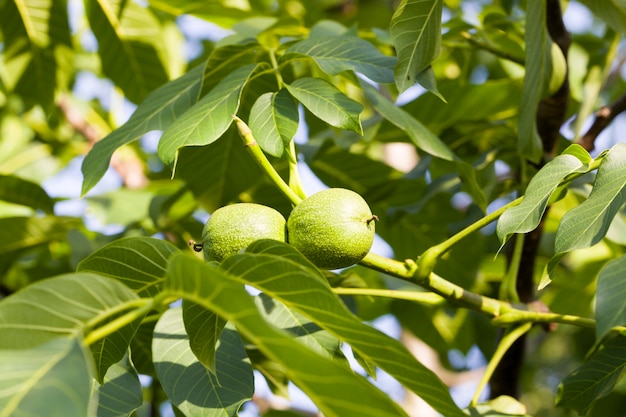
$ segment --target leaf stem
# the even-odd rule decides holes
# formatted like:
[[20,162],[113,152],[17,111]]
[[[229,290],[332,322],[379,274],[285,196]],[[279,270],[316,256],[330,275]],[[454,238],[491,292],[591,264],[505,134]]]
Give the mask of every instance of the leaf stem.
[[493,319],[494,324],[504,326],[514,324],[531,322],[534,323],[556,323],[574,325],[579,327],[594,328],[596,327],[596,320],[572,315],[565,315],[556,313],[535,311],[516,309],[512,309]]
[[240,135],[249,153],[265,173],[269,176],[272,181],[287,198],[295,205],[299,204],[303,200],[282,178],[271,164],[254,138],[250,129],[245,122],[235,115],[232,116],[235,121]]
[[501,58],[506,59],[523,66],[524,64],[524,58],[518,57],[505,51],[499,49],[487,43],[479,41],[473,37],[470,33],[466,32],[461,32],[460,35],[464,38],[470,43],[478,48],[492,53],[497,56]]
[[[360,263],[364,266],[419,285],[424,288],[431,291],[449,301],[466,308],[491,316],[495,325],[508,326],[523,323],[558,323],[579,326],[577,327],[595,328],[597,322],[593,319],[570,315],[565,315],[556,313],[528,310],[525,305],[514,305],[508,302],[482,295],[465,289],[432,272],[426,278],[422,276],[416,263],[411,260],[402,262],[381,256],[370,252]],[[372,292],[366,295],[375,296],[386,296],[390,294]],[[355,289],[344,289],[346,291]]]
[[519,197],[496,210],[488,214],[459,232],[455,234],[446,240],[426,250],[420,257],[418,261],[419,267],[421,271],[420,276],[425,279],[434,269],[434,267],[439,258],[449,250],[457,243],[472,233],[481,229],[497,219],[508,209],[521,203],[523,197]]
[[297,153],[296,153],[294,140],[292,139],[289,144],[289,148],[286,150],[287,152],[289,163],[289,188],[291,189],[303,199],[307,197],[303,187],[300,175],[298,170]]
[[134,309],[121,316],[120,316],[98,328],[88,332],[84,339],[85,344],[90,345],[108,336],[133,322],[134,321],[140,319],[153,309],[161,304],[163,297],[158,296],[154,298],[143,298],[124,304],[124,308],[135,307]]
[[515,240],[514,249],[509,268],[505,276],[504,276],[500,290],[499,298],[505,300],[505,299],[514,302],[520,302],[519,296],[517,290],[517,279],[519,268],[523,253],[525,237],[525,234],[517,234]]
[[278,63],[277,61],[275,52],[276,52],[274,48],[268,50],[269,54],[270,61],[272,65],[273,70],[276,77],[279,88],[282,88],[284,83],[282,76],[280,72]]
[[487,384],[504,355],[513,344],[517,340],[531,329],[532,325],[531,323],[524,323],[516,327],[508,330],[503,336],[487,366],[483,375],[480,380],[474,395],[471,400],[469,406],[471,407],[475,407],[484,388]]
[[390,298],[404,300],[413,301],[433,306],[444,304],[447,301],[442,297],[432,292],[398,290],[370,288],[353,288],[337,287],[331,289],[335,294],[342,295],[369,296]]

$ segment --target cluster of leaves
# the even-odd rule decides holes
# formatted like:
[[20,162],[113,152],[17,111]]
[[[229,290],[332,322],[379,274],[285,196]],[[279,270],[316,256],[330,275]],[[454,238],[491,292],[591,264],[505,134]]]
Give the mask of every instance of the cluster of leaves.
[[[431,306],[399,299],[337,296],[334,286],[384,290],[391,287],[409,295],[421,290],[412,278],[389,270],[385,275],[360,266],[337,273],[322,273],[286,243],[258,242],[219,265],[207,265],[185,246],[188,239],[200,237],[201,223],[191,215],[199,208],[209,212],[235,201],[261,202],[288,214],[292,205],[248,154],[232,121],[235,115],[248,122],[255,139],[275,169],[296,189],[299,155],[327,186],[351,188],[364,196],[378,216],[377,232],[393,248],[395,259],[412,259],[460,236],[430,268],[450,286],[442,288],[436,278],[419,283],[454,302],[457,288],[503,303],[514,299],[501,251],[508,239],[535,229],[544,217],[546,242],[538,256],[541,299],[550,309],[587,322],[595,317],[595,335],[582,329],[553,332],[545,344],[575,345],[556,360],[546,352],[537,356],[528,386],[531,393],[545,396],[542,367],[561,380],[558,404],[585,413],[608,414],[622,408],[596,400],[607,394],[624,402],[624,387],[617,386],[626,360],[623,272],[626,268],[624,215],[626,146],[619,144],[595,158],[562,138],[559,155],[537,171],[533,169],[544,157],[535,118],[540,100],[558,88],[566,75],[564,57],[554,48],[546,29],[545,2],[502,1],[482,9],[477,24],[469,24],[459,1],[402,1],[395,10],[385,3],[361,7],[352,19],[317,1],[287,2],[249,1],[248,8],[228,6],[230,2],[148,1],[147,7],[134,2],[85,1],[86,23],[98,41],[97,55],[81,48],[79,34],[72,38],[65,2],[6,1],[0,3],[4,69],[2,73],[2,138],[0,148],[0,198],[8,203],[0,219],[0,285],[10,296],[0,300],[0,415],[131,415],[145,400],[138,374],[153,376],[153,405],[166,398],[182,415],[235,415],[254,392],[252,369],[260,370],[276,393],[285,394],[290,380],[304,390],[327,416],[405,416],[401,407],[350,368],[339,347],[349,345],[368,376],[382,369],[445,416],[464,416],[439,378],[411,355],[402,344],[363,322],[392,312],[404,326],[435,349],[446,366],[450,349],[466,353],[475,345],[490,359],[498,339],[488,311],[478,314],[438,302]],[[79,71],[96,68],[139,107],[123,126],[108,125],[106,112],[98,103],[86,117],[109,135],[95,145],[82,162],[84,196],[101,181],[116,150],[154,165],[146,189],[123,189],[90,199],[91,205],[104,211],[107,222],[123,224],[121,234],[107,237],[88,229],[81,218],[54,215],[59,204],[37,183],[83,149],[68,128],[68,115],[54,106],[56,97],[67,93]],[[625,23],[617,4],[588,2],[588,7],[605,23],[603,36],[575,38],[576,54],[589,65],[570,67],[572,114],[585,121],[604,92],[611,99],[624,85],[609,73]],[[175,53],[180,38],[173,19],[186,12],[229,28],[232,34],[210,45],[188,68]],[[379,157],[381,148],[392,142],[406,142],[419,154],[419,164],[406,174]],[[525,194],[503,213],[496,230],[477,230],[489,204],[509,200],[512,190]],[[470,415],[524,415],[519,402],[501,401],[469,408]],[[156,155],[145,154],[139,140],[151,131],[162,131]],[[553,391],[545,402],[526,401],[531,414],[567,412],[553,410]],[[399,106],[395,100],[417,83],[430,92]],[[526,318],[513,309],[495,320],[512,328]],[[293,136],[306,123],[309,141],[296,149]],[[262,294],[251,297],[245,286],[255,286]],[[42,161],[54,161],[55,167],[39,170]],[[460,195],[469,196],[470,204],[456,204]],[[161,231],[167,240],[149,237]],[[573,129],[580,137],[582,123]]]

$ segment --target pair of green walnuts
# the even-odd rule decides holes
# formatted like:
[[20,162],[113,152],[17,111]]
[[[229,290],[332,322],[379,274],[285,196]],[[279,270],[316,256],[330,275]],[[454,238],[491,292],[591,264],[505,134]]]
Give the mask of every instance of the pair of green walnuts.
[[202,248],[205,260],[219,262],[245,248],[254,241],[261,239],[272,239],[289,243],[297,249],[316,266],[323,269],[337,269],[347,267],[357,263],[365,257],[370,250],[374,240],[376,216],[372,214],[368,204],[358,193],[342,188],[331,188],[319,192],[305,199],[293,209],[287,221],[282,214],[270,207],[252,203],[237,203],[220,208],[213,213],[205,225],[202,234]]

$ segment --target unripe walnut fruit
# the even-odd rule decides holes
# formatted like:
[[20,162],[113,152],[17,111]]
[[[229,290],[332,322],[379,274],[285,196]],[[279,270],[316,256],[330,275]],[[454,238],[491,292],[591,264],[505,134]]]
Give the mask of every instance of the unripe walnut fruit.
[[287,221],[288,241],[313,263],[317,266],[324,269],[335,269],[347,267],[357,263],[365,257],[370,250],[373,243],[375,232],[375,221],[377,217],[373,215],[367,203],[360,195],[353,191],[341,188],[331,188],[312,195],[301,202],[294,208]]
[[252,203],[237,203],[222,207],[214,211],[205,225],[202,234],[202,247],[204,258],[208,261],[220,261],[244,249],[253,242],[260,239],[272,239],[285,242],[286,221],[282,214],[270,207]]

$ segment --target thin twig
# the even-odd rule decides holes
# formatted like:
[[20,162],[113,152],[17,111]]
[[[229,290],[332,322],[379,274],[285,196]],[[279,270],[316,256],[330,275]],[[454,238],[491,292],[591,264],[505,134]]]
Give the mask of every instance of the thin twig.
[[493,54],[498,57],[511,61],[520,65],[524,65],[525,61],[523,57],[516,56],[508,52],[495,47],[485,42],[482,42],[474,38],[470,33],[466,32],[461,32],[461,36],[474,46],[480,49],[484,50]]
[[626,110],[626,93],[609,105],[601,107],[595,114],[595,120],[591,126],[581,138],[578,143],[580,145],[589,152],[593,151],[595,146],[595,141],[599,135],[612,121],[616,116]]

